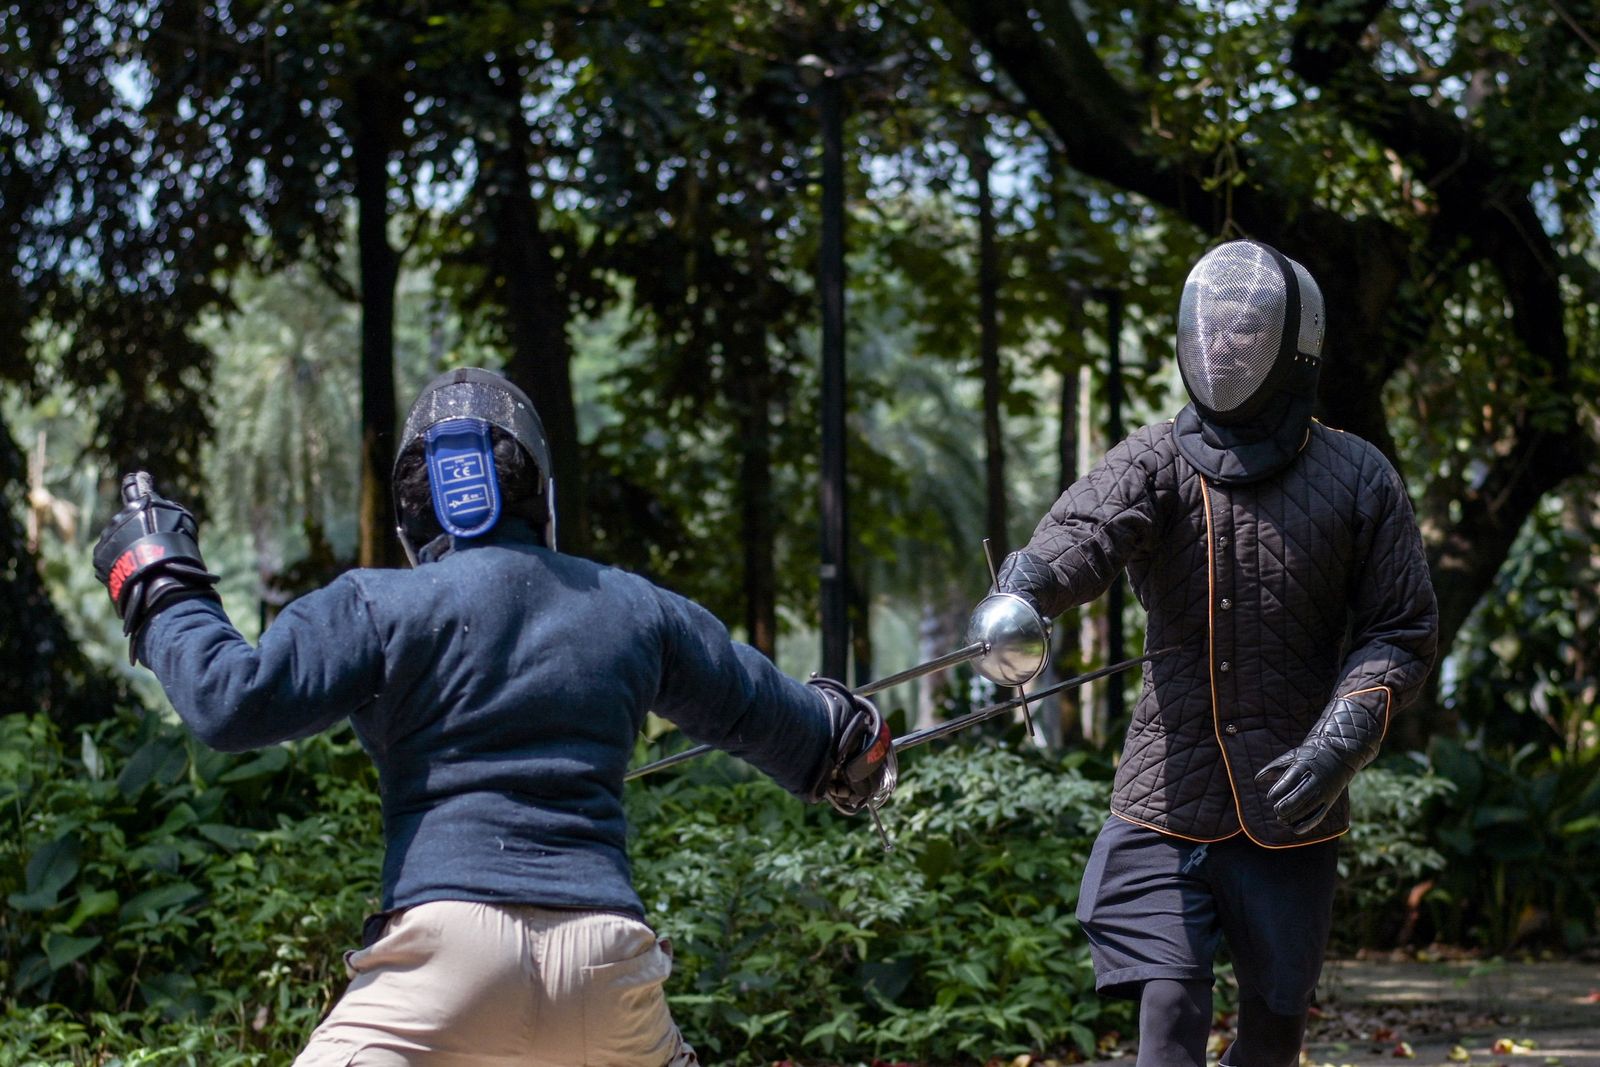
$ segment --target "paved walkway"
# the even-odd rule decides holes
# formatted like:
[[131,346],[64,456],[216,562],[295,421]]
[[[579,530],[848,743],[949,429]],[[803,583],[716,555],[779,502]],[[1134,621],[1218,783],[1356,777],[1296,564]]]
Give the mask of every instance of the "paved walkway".
[[1322,1012],[1309,1029],[1307,1048],[1311,1064],[1360,1067],[1374,1065],[1466,1063],[1484,1065],[1548,1064],[1552,1067],[1600,1067],[1600,963],[1472,961],[1424,962],[1328,961],[1318,997]]

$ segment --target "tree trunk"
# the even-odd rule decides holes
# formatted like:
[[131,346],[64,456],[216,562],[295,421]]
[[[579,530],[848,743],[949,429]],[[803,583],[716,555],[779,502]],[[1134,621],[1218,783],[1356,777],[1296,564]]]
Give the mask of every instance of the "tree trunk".
[[731,361],[736,370],[729,398],[733,406],[740,450],[739,473],[739,504],[743,562],[744,622],[748,642],[770,658],[776,654],[777,624],[777,584],[775,564],[776,510],[772,497],[771,405],[773,392],[767,350],[767,330],[753,322],[735,333],[734,343],[739,350]]
[[387,133],[395,103],[376,77],[359,78],[354,86],[352,146],[357,204],[357,229],[361,303],[361,400],[362,422],[358,564],[363,567],[386,567],[400,564],[391,489],[397,415],[394,379],[394,314],[400,255],[389,242],[388,165],[391,147]]
[[521,83],[511,72],[497,78],[486,70],[484,76],[503,116],[504,130],[494,131],[503,139],[486,154],[484,179],[491,215],[487,234],[488,264],[495,280],[511,350],[506,375],[529,395],[540,417],[550,446],[556,495],[558,545],[565,551],[582,555],[589,547],[584,462],[571,376],[570,305],[550,237],[542,225],[539,203],[531,193],[533,135],[521,111]]
[[[1078,478],[1080,443],[1079,423],[1081,409],[1080,368],[1076,359],[1064,352],[1061,365],[1061,389],[1058,413],[1057,454],[1058,462],[1058,494],[1063,493]],[[1084,661],[1078,655],[1077,640],[1079,608],[1072,608],[1056,620],[1052,635],[1051,669],[1054,681],[1071,676]],[[1055,719],[1056,726],[1054,741],[1062,747],[1083,739],[1081,691],[1074,689],[1059,695]],[[1076,298],[1072,298],[1067,329],[1081,328],[1077,320],[1081,317]]]
[[10,712],[47,714],[58,725],[69,728],[108,718],[125,695],[118,684],[98,673],[86,661],[44,585],[34,555],[27,550],[24,529],[17,523],[7,501],[12,497],[11,487],[25,484],[25,462],[5,425],[0,422],[0,654],[7,666],[0,673],[0,707]]
[[977,193],[979,235],[978,303],[979,307],[980,367],[985,447],[986,533],[997,560],[1011,548],[1008,530],[1004,443],[1002,429],[1003,377],[1000,356],[998,296],[1000,283],[994,209],[990,179],[992,159],[983,140],[986,123],[979,127],[970,156]]
[[854,685],[859,687],[873,680],[875,672],[872,634],[870,625],[871,587],[871,571],[864,560],[861,565],[851,568],[849,590],[851,649],[854,662]]

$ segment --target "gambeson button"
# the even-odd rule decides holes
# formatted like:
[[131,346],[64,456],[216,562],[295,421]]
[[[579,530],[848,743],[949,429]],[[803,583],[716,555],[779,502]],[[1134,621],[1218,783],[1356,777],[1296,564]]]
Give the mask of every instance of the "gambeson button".
[[1220,671],[1225,673],[1231,671],[1231,665],[1229,661],[1224,660],[1219,663],[1218,668]]
[[1223,598],[1220,602],[1219,607],[1224,611],[1231,610],[1232,604],[1231,599]]
[[1239,734],[1238,727],[1236,723],[1229,722],[1224,728],[1225,733],[1231,736]]
[[1226,534],[1217,536],[1217,544],[1219,548],[1226,548],[1229,543],[1229,538]]

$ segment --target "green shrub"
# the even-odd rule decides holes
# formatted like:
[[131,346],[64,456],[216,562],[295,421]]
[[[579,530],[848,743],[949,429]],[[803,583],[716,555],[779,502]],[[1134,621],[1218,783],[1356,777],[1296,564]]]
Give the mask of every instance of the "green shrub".
[[98,1062],[106,1055],[165,1049],[160,1062],[252,1062],[296,1050],[344,984],[339,952],[350,944],[365,912],[376,909],[379,853],[377,795],[370,763],[347,733],[242,756],[216,754],[154,717],[121,717],[80,736],[71,755],[46,719],[12,716],[0,720],[0,888],[8,906],[0,927],[1,1062]]
[[[1087,948],[1073,915],[1083,862],[1106,808],[1107,784],[1078,763],[987,743],[970,747],[954,743],[913,753],[884,821],[897,847],[885,854],[867,819],[802,805],[744,766],[717,756],[628,788],[636,880],[653,924],[676,943],[676,965],[668,996],[684,1032],[717,1062],[854,1062],[875,1057],[961,1063],[1029,1050],[1090,1049],[1100,1034],[1130,1030],[1131,1005],[1096,998]],[[123,717],[65,742],[43,717],[0,718],[0,890],[0,1064],[275,1064],[289,1061],[346,982],[340,953],[358,938],[362,917],[376,908],[381,847],[375,774],[348,731],[243,756],[217,755],[155,717]],[[1389,911],[1408,886],[1440,865],[1421,811],[1456,799],[1437,775],[1371,770],[1356,780],[1357,827],[1344,854],[1343,916]]]
[[1071,1045],[1088,1052],[1105,1029],[1127,1029],[1128,1006],[1096,998],[1086,944],[1072,914],[1088,846],[1105,815],[1106,787],[1036,756],[954,746],[917,754],[903,770],[901,790],[883,816],[896,848],[885,854],[866,817],[845,820],[826,808],[806,810],[766,782],[671,781],[629,794],[637,881],[654,923],[677,947],[672,1010],[688,1036],[720,1062],[755,1063],[791,1056],[813,1062],[894,1056],[941,1062]]
[[1452,783],[1413,763],[1399,762],[1389,766],[1374,766],[1357,775],[1351,786],[1352,827],[1344,839],[1339,861],[1340,883],[1336,897],[1332,943],[1336,949],[1346,950],[1375,945],[1388,946],[1400,931],[1406,918],[1407,896],[1412,887],[1443,869],[1447,861],[1430,838],[1430,812],[1455,789]]
[[1578,948],[1600,928],[1600,748],[1572,751],[1531,743],[1510,751],[1497,751],[1440,738],[1429,747],[1429,764],[1455,787],[1432,814],[1431,836],[1449,861],[1427,901],[1439,936],[1458,943],[1472,943],[1496,952],[1515,947]]
[[[1107,1027],[1126,1028],[1127,1009],[1095,999],[1085,945],[1071,915],[1084,854],[1104,811],[1105,787],[1035,756],[953,747],[916,756],[886,819],[898,847],[886,855],[865,818],[844,819],[825,808],[806,808],[764,780],[726,781],[729,761],[629,789],[637,880],[655,924],[677,943],[677,962],[668,997],[687,1035],[724,1063],[799,1056],[836,1062],[881,1052],[945,1060],[1064,1045],[1088,1048]],[[380,853],[376,791],[369,762],[347,733],[237,757],[213,753],[155,717],[118,719],[67,745],[43,718],[0,718],[0,888],[9,903],[0,928],[0,1064],[263,1064],[288,1062],[345,983],[340,953],[356,939],[363,915],[375,907]]]

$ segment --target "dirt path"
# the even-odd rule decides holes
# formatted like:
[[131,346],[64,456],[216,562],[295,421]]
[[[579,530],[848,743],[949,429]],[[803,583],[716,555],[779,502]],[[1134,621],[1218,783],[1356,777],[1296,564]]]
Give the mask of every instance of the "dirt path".
[[1600,1067],[1600,963],[1472,961],[1421,962],[1328,961],[1319,993],[1319,1017],[1314,1019],[1306,1042],[1311,1064],[1324,1065],[1427,1064],[1559,1064],[1563,1067]]

